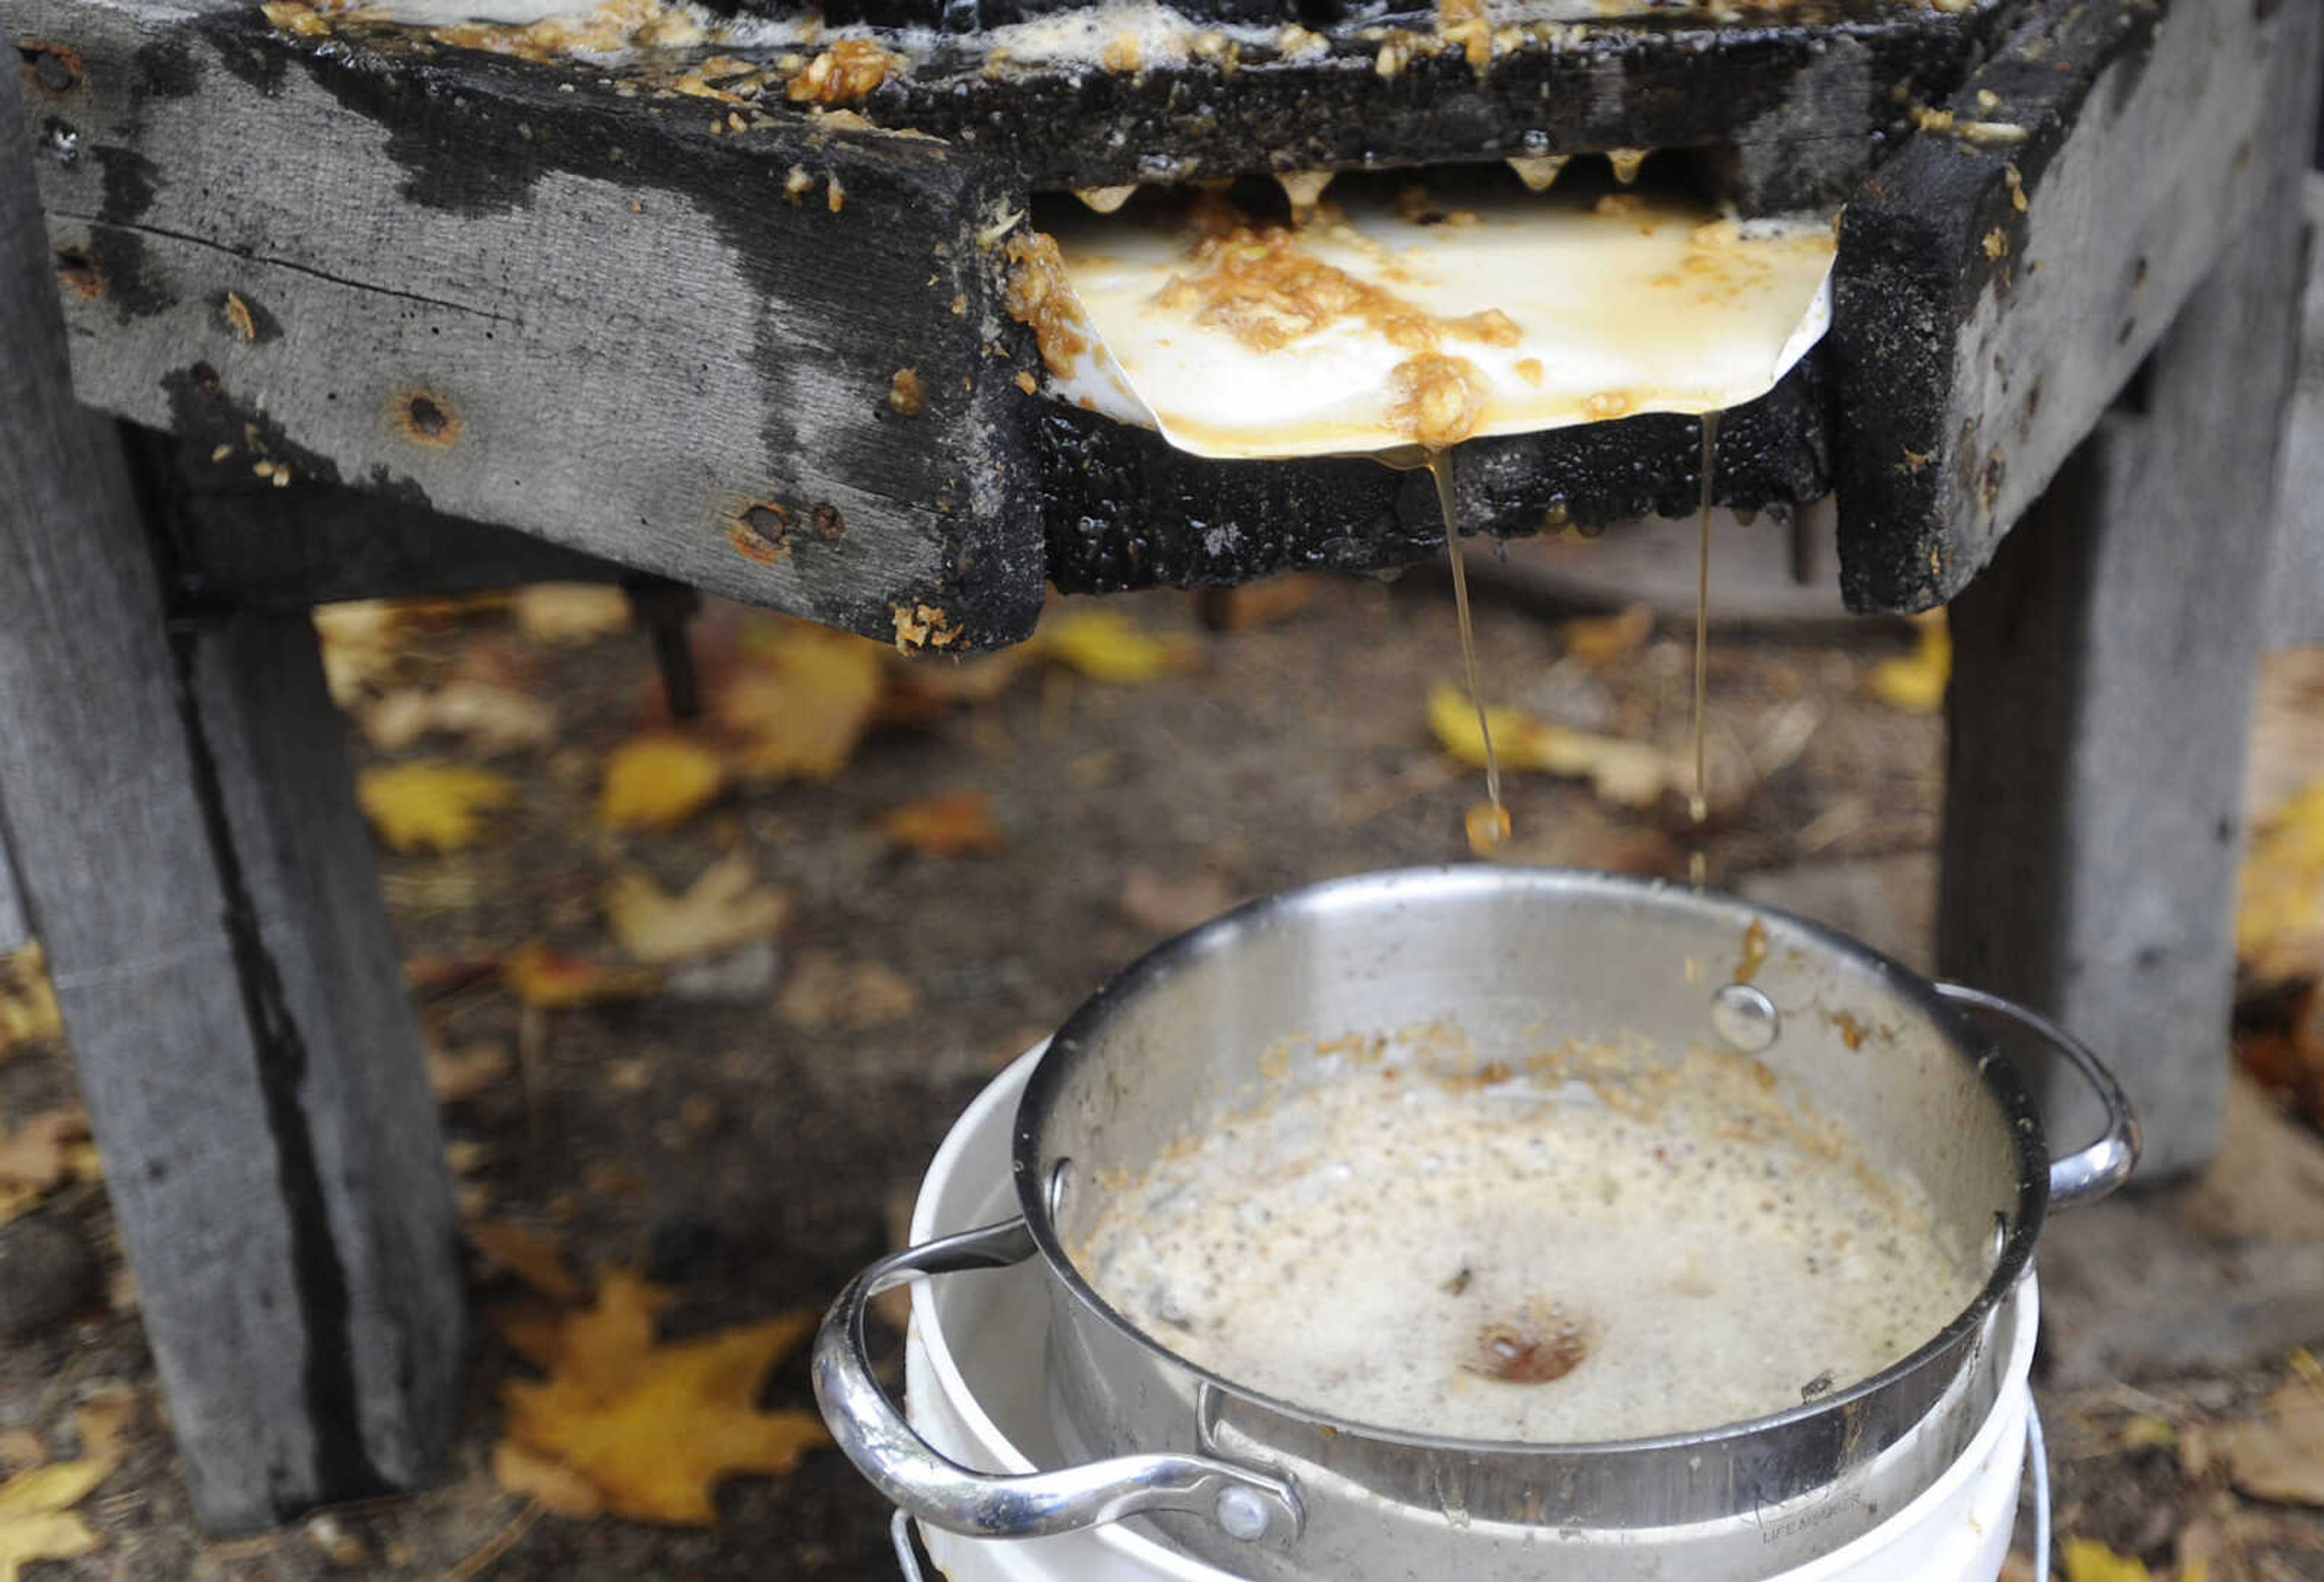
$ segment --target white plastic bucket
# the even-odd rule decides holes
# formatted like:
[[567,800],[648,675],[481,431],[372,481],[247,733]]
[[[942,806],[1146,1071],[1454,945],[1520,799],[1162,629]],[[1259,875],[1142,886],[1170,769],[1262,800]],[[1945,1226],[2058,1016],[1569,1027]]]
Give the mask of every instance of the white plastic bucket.
[[[1007,1269],[953,1275],[913,1286],[905,1375],[910,1423],[941,1453],[981,1471],[1019,1474],[1063,1462],[1048,1421],[1044,1369],[1048,1311],[1041,1270],[1029,1263]],[[1768,1577],[1766,1582],[1996,1582],[2009,1548],[2026,1447],[2036,1296],[2030,1274],[2015,1299],[2022,1306],[2005,1390],[1969,1448],[1927,1490],[1877,1527],[1815,1561]],[[1237,1582],[1231,1574],[1187,1558],[1124,1525],[1110,1525],[1038,1541],[973,1540],[927,1528],[920,1532],[929,1554],[950,1582]],[[915,1244],[1007,1218],[1017,1211],[1010,1158],[1011,1125],[1019,1095],[1041,1051],[1037,1046],[989,1085],[952,1128],[923,1182],[909,1231]],[[1567,1575],[1545,1554],[1545,1575]]]

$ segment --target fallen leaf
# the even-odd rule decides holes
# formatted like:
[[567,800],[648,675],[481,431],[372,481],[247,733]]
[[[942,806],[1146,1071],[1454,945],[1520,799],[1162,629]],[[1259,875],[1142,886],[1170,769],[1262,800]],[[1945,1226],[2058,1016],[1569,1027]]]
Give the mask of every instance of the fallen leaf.
[[367,740],[384,752],[403,751],[431,731],[457,736],[474,750],[487,756],[548,746],[556,737],[557,713],[549,704],[513,690],[475,681],[455,681],[431,693],[412,687],[389,693],[357,713]]
[[403,851],[429,848],[447,852],[473,843],[483,832],[485,813],[512,805],[518,799],[515,783],[490,770],[441,761],[423,759],[364,769],[358,779],[359,800],[381,837],[393,850]]
[[2178,1442],[2178,1429],[2170,1420],[2151,1414],[2141,1413],[2129,1418],[2124,1424],[2117,1437],[2117,1442],[2124,1449],[2173,1449]]
[[21,1046],[58,1041],[64,1035],[61,1016],[46,969],[42,947],[36,941],[0,959],[0,1057]]
[[2243,864],[2236,921],[2236,951],[2243,971],[2253,981],[2265,983],[2314,975],[2324,963],[2324,779],[2316,779],[2259,823]]
[[835,1028],[857,1032],[897,1020],[916,1011],[921,1002],[918,989],[908,980],[880,962],[846,961],[826,951],[808,951],[794,965],[779,995],[776,1007],[779,1015],[791,1025],[812,1029]]
[[1314,598],[1323,584],[1314,577],[1293,572],[1232,587],[1198,590],[1195,606],[1204,623],[1209,630],[1224,632],[1242,631],[1279,621],[1301,609]]
[[683,894],[673,897],[663,892],[643,873],[632,869],[617,874],[607,887],[602,902],[613,933],[625,952],[636,960],[656,965],[720,954],[779,932],[791,907],[787,896],[756,883],[749,858],[737,853],[711,863]]
[[[1600,800],[1623,807],[1651,807],[1667,793],[1691,785],[1692,767],[1682,756],[1650,744],[1570,729],[1537,720],[1514,707],[1498,706],[1486,710],[1498,761],[1504,770],[1525,769],[1589,780]],[[1442,683],[1433,687],[1428,699],[1428,720],[1439,743],[1462,763],[1481,769],[1487,759],[1475,707],[1459,687]]]
[[749,641],[747,658],[715,700],[714,712],[717,722],[739,740],[734,759],[738,772],[755,781],[828,781],[851,759],[866,732],[882,694],[888,650],[869,639],[792,622]]
[[1650,605],[1637,603],[1607,616],[1576,618],[1564,621],[1559,630],[1568,653],[1594,667],[1604,667],[1635,651],[1653,631],[1655,618]]
[[312,612],[328,690],[335,702],[346,708],[360,701],[371,685],[391,674],[400,655],[410,618],[401,604],[392,599],[341,602],[316,607]]
[[38,1560],[71,1559],[92,1552],[100,1545],[97,1532],[70,1509],[89,1495],[116,1467],[117,1458],[86,1457],[76,1460],[46,1464],[19,1474],[0,1485],[0,1582],[18,1582],[23,1566]]
[[1867,679],[1868,689],[1876,699],[1903,712],[1919,714],[1935,713],[1942,705],[1951,673],[1952,645],[1943,611],[1936,610],[1913,618],[1917,630],[1916,647],[1911,655],[1883,660],[1873,667]]
[[2294,1379],[2279,1387],[2269,1398],[2262,1416],[2212,1430],[2213,1453],[2224,1457],[2231,1484],[2242,1493],[2262,1500],[2324,1507],[2324,1394],[2307,1380]]
[[604,1511],[604,1496],[593,1483],[564,1464],[509,1439],[503,1439],[493,1449],[492,1469],[495,1482],[507,1493],[528,1497],[552,1513],[577,1519],[592,1518]]
[[877,821],[879,830],[895,843],[929,857],[997,853],[1005,848],[1002,834],[991,821],[990,795],[981,791],[962,791],[900,805],[883,813]]
[[2069,1536],[2060,1544],[2065,1582],[2153,1582],[2151,1572],[2141,1561],[2118,1554],[2101,1541]]
[[1101,605],[1046,618],[1028,645],[1038,653],[1094,681],[1120,685],[1143,684],[1193,667],[1200,659],[1200,645],[1186,638],[1158,635],[1145,630],[1119,610]]
[[1180,934],[1216,916],[1232,906],[1235,897],[1225,880],[1215,873],[1201,870],[1169,878],[1147,868],[1134,867],[1125,875],[1117,903],[1125,918],[1145,929],[1166,934]]
[[125,1452],[124,1439],[136,1412],[137,1398],[134,1387],[119,1380],[90,1384],[74,1409],[73,1417],[82,1458],[119,1463]]
[[510,598],[517,625],[527,638],[547,644],[567,644],[586,641],[627,630],[632,621],[629,596],[616,585],[579,583],[553,583],[527,585],[515,590]]
[[543,1382],[513,1381],[503,1386],[508,1439],[568,1469],[599,1492],[608,1511],[636,1521],[706,1526],[716,1519],[710,1494],[719,1480],[739,1473],[787,1474],[807,1449],[828,1441],[819,1419],[812,1412],[760,1412],[754,1403],[768,1370],[814,1329],[817,1315],[806,1310],[761,1323],[666,1345],[654,1340],[654,1319],[669,1297],[622,1271],[607,1271],[593,1309],[562,1314],[553,1327],[531,1326],[514,1345],[549,1374]]
[[48,1446],[39,1434],[31,1430],[20,1427],[0,1429],[0,1468],[15,1469],[44,1462],[48,1456]]
[[666,829],[680,823],[715,798],[724,781],[724,768],[717,753],[699,743],[671,733],[653,732],[625,741],[607,760],[595,816],[600,823],[613,829]]
[[908,723],[929,722],[953,704],[988,703],[1001,696],[1039,656],[1022,645],[990,654],[970,658],[933,656],[890,667],[879,710],[880,718]]
[[577,1301],[584,1292],[580,1281],[567,1269],[561,1249],[551,1237],[505,1221],[484,1221],[466,1228],[470,1243],[488,1259],[541,1294],[559,1301]]
[[523,1004],[541,1009],[555,1009],[643,996],[659,986],[659,974],[650,968],[616,965],[562,953],[540,940],[522,943],[502,961],[500,970],[503,982]]
[[511,1069],[511,1058],[505,1046],[493,1041],[475,1041],[451,1050],[430,1044],[424,1052],[430,1090],[439,1104],[461,1103],[478,1096],[503,1077]]
[[86,1142],[89,1135],[87,1115],[78,1109],[63,1109],[33,1116],[12,1130],[0,1132],[0,1188],[15,1187],[43,1193],[53,1190],[74,1173],[83,1155],[74,1145]]

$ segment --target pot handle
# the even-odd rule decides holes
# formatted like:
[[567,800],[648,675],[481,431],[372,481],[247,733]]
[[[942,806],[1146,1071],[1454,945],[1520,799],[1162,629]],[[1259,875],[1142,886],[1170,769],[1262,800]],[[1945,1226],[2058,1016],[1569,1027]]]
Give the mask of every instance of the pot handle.
[[2069,1208],[2100,1200],[2128,1181],[2144,1146],[2141,1127],[2124,1090],[2100,1059],[2086,1045],[2047,1017],[2011,999],[1957,983],[1939,982],[1933,986],[1938,994],[1952,1003],[2001,1017],[2034,1035],[2077,1069],[2106,1108],[2107,1123],[2099,1138],[2087,1147],[2051,1163],[2049,1200],[2052,1208]]
[[1302,1518],[1298,1496],[1288,1484],[1219,1460],[1173,1454],[1138,1454],[1047,1472],[1010,1476],[977,1472],[941,1456],[919,1436],[876,1380],[866,1344],[864,1317],[871,1297],[907,1278],[1015,1265],[1037,1251],[1029,1227],[1022,1217],[909,1247],[871,1265],[843,1290],[826,1314],[815,1342],[811,1368],[816,1396],[835,1440],[862,1474],[903,1513],[942,1530],[976,1538],[1022,1539],[1053,1536],[1147,1512],[1173,1511],[1200,1513],[1235,1539],[1287,1541],[1297,1534]]

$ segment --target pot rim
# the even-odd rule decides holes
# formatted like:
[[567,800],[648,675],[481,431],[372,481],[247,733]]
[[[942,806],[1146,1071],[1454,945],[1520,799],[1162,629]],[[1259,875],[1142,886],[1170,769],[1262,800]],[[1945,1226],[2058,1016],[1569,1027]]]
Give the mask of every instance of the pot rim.
[[[1824,1421],[1894,1390],[1973,1341],[2028,1267],[2050,1204],[2050,1164],[2043,1123],[2025,1088],[1992,1040],[1917,972],[1848,934],[1795,914],[1674,881],[1557,867],[1472,862],[1406,867],[1323,881],[1250,901],[1164,942],[1120,971],[1077,1007],[1048,1042],[1028,1080],[1011,1127],[1011,1171],[1021,1212],[1050,1277],[1089,1313],[1169,1366],[1266,1412],[1354,1438],[1427,1453],[1504,1458],[1653,1455],[1739,1442]],[[1053,1220],[1041,1154],[1042,1123],[1077,1059],[1120,1007],[1182,964],[1231,947],[1236,938],[1288,917],[1312,915],[1349,896],[1406,888],[1427,892],[1503,893],[1518,887],[1569,896],[1659,900],[1673,896],[1729,913],[1738,933],[1753,920],[1775,921],[1836,955],[1871,970],[1889,989],[1942,1032],[1954,1053],[1968,1061],[2009,1129],[2015,1161],[2015,1209],[1987,1281],[1962,1311],[1921,1346],[1874,1375],[1792,1409],[1702,1429],[1618,1439],[1548,1441],[1484,1439],[1434,1435],[1352,1420],[1263,1393],[1195,1363],[1130,1321],[1091,1286],[1064,1246]]]

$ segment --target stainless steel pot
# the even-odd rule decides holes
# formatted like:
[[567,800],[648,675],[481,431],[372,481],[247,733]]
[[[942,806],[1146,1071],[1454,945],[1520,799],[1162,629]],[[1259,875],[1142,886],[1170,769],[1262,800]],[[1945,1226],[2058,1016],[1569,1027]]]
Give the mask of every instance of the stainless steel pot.
[[[2129,1175],[2139,1133],[2119,1088],[2089,1051],[2036,1014],[1969,989],[1932,983],[1822,926],[1721,896],[1599,873],[1466,866],[1366,875],[1256,902],[1167,943],[1122,973],[1065,1023],[1033,1074],[1017,1117],[1013,1164],[1021,1217],[881,1259],[848,1285],[826,1316],[813,1357],[816,1393],[838,1445],[890,1500],[919,1520],[966,1535],[1027,1539],[1135,1517],[1198,1559],[1262,1582],[1522,1577],[1756,1579],[1838,1548],[1916,1495],[1966,1445],[2000,1392],[2017,1288],[2048,1209],[2102,1197]],[[1464,1441],[1384,1430],[1268,1397],[1194,1366],[1121,1318],[1085,1281],[1071,1258],[1112,1182],[1138,1174],[1162,1148],[1249,1099],[1263,1052],[1310,1029],[1385,1027],[1454,1018],[1480,1044],[1546,1024],[1577,1038],[1631,1036],[1672,1053],[1707,1044],[1754,1055],[1862,1141],[1873,1161],[1916,1180],[1960,1245],[1988,1246],[1989,1274],[1974,1301],[1917,1350],[1879,1374],[1787,1412],[1697,1432],[1572,1446]],[[872,1294],[910,1277],[1005,1265],[1038,1255],[1049,1276],[1052,1413],[1078,1465],[1022,1476],[987,1476],[945,1460],[921,1442],[872,1375],[862,1318]],[[2109,1121],[2097,1144],[2052,1163],[2026,1092],[1981,1024],[2010,1021],[2075,1064],[2103,1099]],[[1339,1080],[1347,1067],[1308,1048],[1264,1080],[1290,1085]]]

